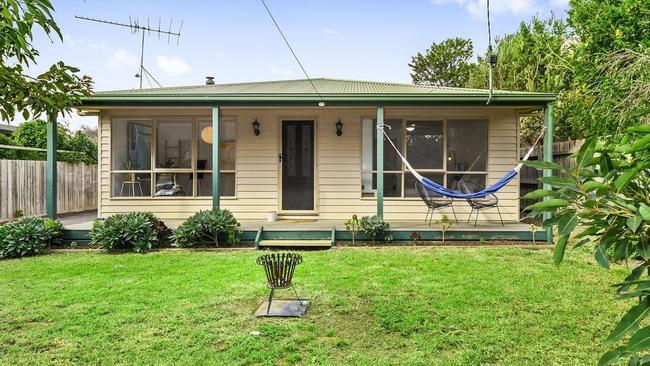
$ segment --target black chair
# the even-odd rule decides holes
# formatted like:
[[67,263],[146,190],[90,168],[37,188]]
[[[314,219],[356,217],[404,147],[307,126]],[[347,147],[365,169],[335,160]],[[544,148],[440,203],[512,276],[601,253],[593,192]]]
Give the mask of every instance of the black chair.
[[418,194],[427,207],[428,209],[427,214],[425,218],[425,224],[428,220],[428,225],[431,225],[434,210],[450,206],[454,215],[455,220],[457,225],[458,222],[455,211],[453,205],[454,200],[450,198],[439,195],[427,189],[418,181],[416,181],[415,188]]
[[[492,193],[484,197],[470,199],[466,199],[472,210],[468,218],[468,224],[474,211],[476,210],[475,226],[476,228],[479,211],[486,209],[492,208],[496,208],[498,212],[502,226],[505,226],[498,206],[499,200],[495,194]],[[475,182],[459,180],[458,185],[460,191],[466,194],[478,192],[482,190],[483,188]]]

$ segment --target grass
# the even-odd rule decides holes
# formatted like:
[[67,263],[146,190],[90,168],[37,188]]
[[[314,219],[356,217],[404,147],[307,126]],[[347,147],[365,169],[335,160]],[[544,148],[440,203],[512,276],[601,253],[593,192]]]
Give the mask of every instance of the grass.
[[[625,277],[622,268],[607,271],[598,267],[585,255],[572,253],[561,267],[553,267],[551,251],[498,248],[383,249],[371,248],[304,252],[304,263],[298,267],[295,280],[299,292],[313,302],[305,318],[285,320],[256,318],[251,314],[267,295],[262,269],[253,263],[259,252],[247,251],[215,252],[157,252],[144,255],[89,253],[58,254],[18,260],[0,261],[0,364],[305,364],[362,364],[464,365],[485,364],[516,365],[593,365],[605,349],[602,342],[629,304],[614,300],[612,284]],[[250,331],[261,331],[261,336],[250,336]]]

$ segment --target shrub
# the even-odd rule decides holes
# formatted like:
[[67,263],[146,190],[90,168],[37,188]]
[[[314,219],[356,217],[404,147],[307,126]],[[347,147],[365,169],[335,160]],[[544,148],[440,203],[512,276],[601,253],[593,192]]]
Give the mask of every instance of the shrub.
[[96,221],[93,225],[90,235],[92,244],[107,250],[124,249],[136,252],[144,252],[159,246],[169,239],[169,229],[151,213],[147,212],[140,213],[132,212],[134,213],[119,214],[113,215],[104,220]]
[[41,254],[48,249],[52,242],[57,240],[62,234],[62,226],[59,221],[38,217],[28,217],[0,226],[0,258],[16,258]]
[[371,239],[374,245],[377,239],[387,241],[392,240],[392,236],[390,232],[390,225],[382,219],[377,216],[364,216],[361,220],[361,231],[367,239]]
[[354,246],[356,238],[356,237],[360,229],[360,221],[357,216],[358,215],[354,214],[351,219],[345,222],[345,226],[346,230],[350,232],[352,239],[352,243]]
[[239,241],[240,225],[229,210],[218,210],[201,211],[191,216],[176,229],[173,236],[175,241],[175,245],[179,247],[204,246],[212,245],[219,246],[219,241],[234,244]]

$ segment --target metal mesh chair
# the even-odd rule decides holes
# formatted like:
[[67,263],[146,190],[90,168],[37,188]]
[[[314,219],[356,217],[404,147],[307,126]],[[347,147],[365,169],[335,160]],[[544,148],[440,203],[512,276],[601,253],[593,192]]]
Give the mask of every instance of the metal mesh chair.
[[267,310],[267,314],[269,313],[275,290],[291,288],[296,296],[296,298],[302,305],[302,301],[298,295],[292,283],[292,280],[295,269],[298,264],[302,263],[302,258],[300,255],[293,253],[272,253],[258,257],[256,263],[263,266],[267,277],[267,287],[270,288],[270,292]]
[[[469,199],[465,199],[472,209],[467,220],[468,224],[474,211],[476,211],[475,226],[476,227],[479,211],[482,210],[492,208],[496,208],[499,215],[502,226],[504,226],[504,223],[500,211],[498,204],[500,202],[495,194],[491,194],[481,198]],[[459,180],[458,185],[459,189],[464,193],[472,193],[481,191],[482,187],[474,182]]]
[[457,225],[458,223],[457,217],[453,205],[454,200],[450,198],[439,195],[427,189],[418,181],[416,181],[415,188],[418,194],[427,207],[428,208],[427,213],[425,217],[425,224],[428,220],[428,225],[430,225],[433,217],[433,211],[437,209],[443,208],[448,206],[451,207]]

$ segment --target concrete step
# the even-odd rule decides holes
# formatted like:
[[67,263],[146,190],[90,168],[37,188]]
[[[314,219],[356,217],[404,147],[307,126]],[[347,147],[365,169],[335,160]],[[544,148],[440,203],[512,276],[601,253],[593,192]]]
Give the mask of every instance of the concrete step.
[[258,243],[260,247],[331,247],[331,240],[262,240]]

